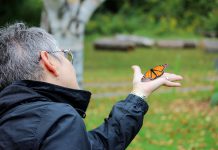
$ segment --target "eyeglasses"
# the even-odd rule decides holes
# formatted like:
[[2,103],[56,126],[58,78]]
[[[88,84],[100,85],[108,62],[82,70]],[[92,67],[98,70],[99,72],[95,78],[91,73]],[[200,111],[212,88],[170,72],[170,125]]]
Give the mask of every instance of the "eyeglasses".
[[47,53],[51,53],[62,52],[64,53],[64,57],[70,61],[71,63],[73,59],[73,54],[71,50],[69,49],[62,49],[64,50],[60,50],[49,52]]

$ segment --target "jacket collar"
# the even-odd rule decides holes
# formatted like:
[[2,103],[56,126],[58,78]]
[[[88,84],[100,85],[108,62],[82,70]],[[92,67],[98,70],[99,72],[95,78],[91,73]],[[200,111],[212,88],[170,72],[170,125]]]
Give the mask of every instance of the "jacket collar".
[[65,103],[69,104],[75,108],[80,115],[84,118],[85,116],[85,112],[88,106],[90,100],[91,94],[89,91],[72,89],[44,82],[37,81],[23,80],[21,81],[16,81],[14,82],[10,85],[2,90],[0,94],[0,115],[12,107],[20,104],[21,103],[32,101],[33,99],[37,98],[40,100],[42,100]]

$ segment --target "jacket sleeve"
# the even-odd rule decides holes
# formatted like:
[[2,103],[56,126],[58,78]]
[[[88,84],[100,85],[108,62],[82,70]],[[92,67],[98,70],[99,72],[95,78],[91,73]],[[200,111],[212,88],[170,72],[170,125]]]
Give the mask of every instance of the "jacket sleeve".
[[148,104],[141,98],[135,95],[131,94],[129,94],[127,98],[124,100],[119,102],[115,105],[110,113],[108,118],[106,119],[105,120],[103,124],[97,128],[88,132],[88,136],[93,150],[124,150],[130,143],[139,131],[142,126],[144,116],[148,109]]

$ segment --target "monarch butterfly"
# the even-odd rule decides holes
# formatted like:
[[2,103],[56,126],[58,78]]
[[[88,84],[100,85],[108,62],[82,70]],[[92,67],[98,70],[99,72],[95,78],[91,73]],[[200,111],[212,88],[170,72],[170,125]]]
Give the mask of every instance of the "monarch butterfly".
[[144,75],[141,80],[143,81],[152,80],[153,80],[163,75],[164,71],[164,69],[169,65],[167,64],[163,64],[165,65],[161,65],[155,66],[155,67],[148,70]]

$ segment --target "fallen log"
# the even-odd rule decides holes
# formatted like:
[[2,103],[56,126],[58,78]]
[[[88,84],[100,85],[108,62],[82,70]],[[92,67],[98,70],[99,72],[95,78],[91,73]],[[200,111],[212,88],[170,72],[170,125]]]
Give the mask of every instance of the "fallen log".
[[183,48],[195,48],[199,46],[199,43],[196,41],[190,40],[188,41],[189,40],[185,41],[184,42]]
[[116,39],[110,38],[103,38],[105,39],[101,39],[94,42],[94,46],[96,50],[115,50],[126,51],[130,51],[135,50],[133,49],[137,46],[132,42],[122,41]]
[[156,45],[161,48],[183,48],[184,42],[179,40],[160,40],[156,42]]
[[204,40],[203,40],[201,44],[206,52],[210,52],[213,53],[218,52],[218,40],[212,39],[206,39]]
[[185,40],[160,40],[156,42],[156,46],[160,47],[161,48],[196,48],[198,45],[199,44],[195,41],[193,41],[189,40],[191,41]]
[[150,47],[154,46],[155,43],[153,39],[152,41],[152,39],[141,36],[131,35],[130,35],[119,34],[115,36],[116,39],[120,41],[131,42],[135,44],[137,45],[135,46],[142,47]]

